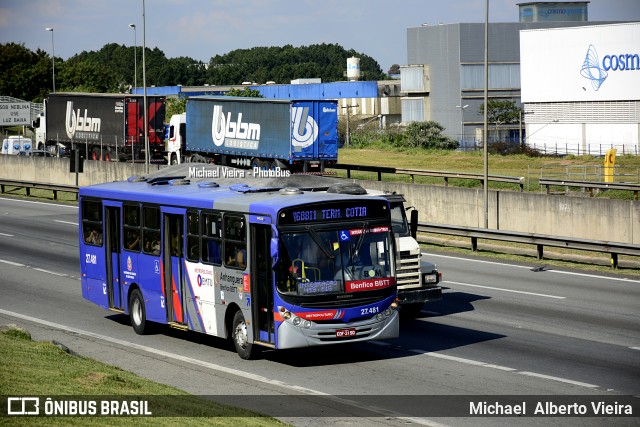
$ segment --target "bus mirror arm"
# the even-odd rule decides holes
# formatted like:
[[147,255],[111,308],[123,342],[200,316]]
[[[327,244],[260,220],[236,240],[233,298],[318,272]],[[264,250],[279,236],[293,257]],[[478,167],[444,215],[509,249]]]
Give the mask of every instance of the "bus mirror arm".
[[417,233],[418,219],[418,211],[415,209],[411,211],[410,216],[410,225],[409,223],[410,229],[410,233],[414,240],[416,240]]

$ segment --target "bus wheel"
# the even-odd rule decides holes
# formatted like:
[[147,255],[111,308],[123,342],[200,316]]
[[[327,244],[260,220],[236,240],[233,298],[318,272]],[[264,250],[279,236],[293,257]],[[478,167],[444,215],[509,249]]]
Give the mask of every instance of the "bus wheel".
[[242,312],[239,309],[234,316],[232,326],[232,338],[236,351],[241,358],[247,360],[251,358],[252,354],[252,344],[248,342],[248,337],[247,326]]
[[129,311],[130,319],[132,326],[134,330],[137,334],[141,335],[145,334],[148,329],[146,323],[146,312],[143,298],[141,293],[139,289],[134,289],[131,294],[129,304]]

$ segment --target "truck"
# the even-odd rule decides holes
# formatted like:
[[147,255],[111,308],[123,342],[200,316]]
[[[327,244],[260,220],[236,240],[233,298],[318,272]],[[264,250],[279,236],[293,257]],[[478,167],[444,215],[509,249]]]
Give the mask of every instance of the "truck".
[[166,148],[169,164],[180,164],[184,162],[203,162],[242,168],[254,168],[272,170],[277,168],[293,171],[323,171],[325,166],[338,162],[338,111],[337,100],[289,100],[220,96],[195,96],[187,99],[185,113],[172,116],[169,125],[169,133]]
[[[412,207],[405,207],[404,195],[386,192],[381,195],[389,200],[391,212],[393,232],[397,239],[397,244],[399,255],[399,263],[396,267],[396,276],[398,292],[398,302],[402,308],[401,313],[408,317],[415,317],[419,315],[425,303],[442,299],[442,289],[439,285],[443,275],[438,270],[436,265],[423,259],[417,235],[418,211]],[[410,221],[407,220],[406,211],[411,210]],[[371,194],[377,193],[369,190]]]
[[159,162],[164,160],[164,130],[166,98],[161,96],[147,96],[147,125],[144,124],[144,105],[143,96],[126,94],[70,93],[59,92],[50,94],[45,101],[43,110],[34,121],[35,135],[35,145],[37,149],[50,151],[53,155],[69,154],[72,149],[77,149],[82,157],[94,160],[108,160],[137,161],[141,162],[145,160],[145,131],[149,133],[150,161]]

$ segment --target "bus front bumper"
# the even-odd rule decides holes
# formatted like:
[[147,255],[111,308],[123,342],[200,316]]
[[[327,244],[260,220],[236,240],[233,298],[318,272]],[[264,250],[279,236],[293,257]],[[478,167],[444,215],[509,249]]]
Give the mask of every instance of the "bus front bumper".
[[[399,315],[397,310],[393,310],[391,315],[381,320],[376,320],[375,317],[348,325],[340,324],[321,324],[313,322],[311,327],[307,328],[296,326],[286,321],[281,323],[278,329],[278,341],[277,348],[282,349],[336,344],[395,338],[399,337]],[[355,330],[355,335],[349,336],[338,337],[338,331],[351,330]]]

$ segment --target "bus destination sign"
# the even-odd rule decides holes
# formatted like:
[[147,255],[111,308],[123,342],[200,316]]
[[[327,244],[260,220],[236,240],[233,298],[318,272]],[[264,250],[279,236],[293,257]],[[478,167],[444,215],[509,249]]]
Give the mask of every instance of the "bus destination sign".
[[319,223],[331,221],[370,220],[385,219],[389,214],[385,201],[366,200],[356,204],[352,202],[332,203],[328,203],[306,206],[303,208],[290,208],[280,211],[279,220],[280,225],[294,225],[312,223]]

